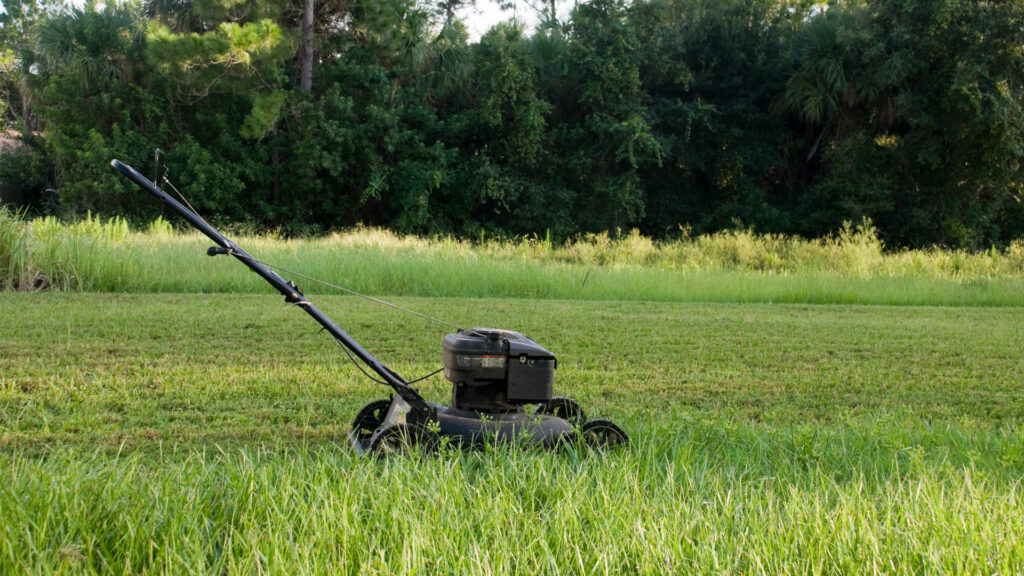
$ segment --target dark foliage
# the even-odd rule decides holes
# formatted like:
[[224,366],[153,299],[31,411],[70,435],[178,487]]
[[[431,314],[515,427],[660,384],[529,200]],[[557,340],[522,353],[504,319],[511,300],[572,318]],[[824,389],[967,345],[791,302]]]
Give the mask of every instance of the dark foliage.
[[5,123],[26,133],[26,146],[0,159],[0,180],[21,186],[36,210],[66,214],[87,211],[150,219],[158,210],[117,178],[106,162],[117,156],[148,171],[156,146],[166,151],[168,175],[196,208],[213,217],[304,234],[365,223],[418,233],[568,236],[634,226],[655,237],[672,236],[684,226],[701,233],[737,226],[814,236],[835,232],[845,222],[871,218],[889,246],[937,244],[975,249],[1005,243],[1024,234],[1022,191],[1024,56],[1024,1],[837,0],[825,7],[795,0],[593,0],[579,4],[566,22],[550,18],[532,35],[511,21],[496,26],[475,43],[443,3],[427,6],[411,0],[317,2],[312,91],[299,89],[302,2],[295,0],[168,2],[63,10],[32,0],[7,0],[0,22]]

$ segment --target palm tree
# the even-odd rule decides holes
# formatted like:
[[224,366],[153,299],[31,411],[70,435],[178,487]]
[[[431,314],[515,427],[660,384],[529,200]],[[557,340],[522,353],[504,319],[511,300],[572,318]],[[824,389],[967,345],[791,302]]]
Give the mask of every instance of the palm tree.
[[812,16],[797,33],[793,58],[796,67],[790,73],[780,100],[782,109],[795,115],[810,128],[819,132],[807,158],[813,158],[826,135],[840,132],[845,122],[851,119],[860,103],[874,97],[876,93],[868,78],[857,74],[865,45],[871,41],[869,27],[863,12],[847,7],[839,7],[825,10]]
[[55,75],[76,79],[84,94],[95,94],[115,83],[130,84],[144,40],[143,31],[138,15],[124,5],[108,5],[98,11],[75,8],[66,13],[48,19],[39,26],[36,41],[38,75],[41,81]]

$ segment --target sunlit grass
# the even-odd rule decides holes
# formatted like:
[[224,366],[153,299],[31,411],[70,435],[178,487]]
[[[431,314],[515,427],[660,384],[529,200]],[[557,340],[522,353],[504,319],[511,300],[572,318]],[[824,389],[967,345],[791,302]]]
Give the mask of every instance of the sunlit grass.
[[[346,445],[349,421],[361,404],[387,392],[362,377],[303,313],[270,295],[4,293],[0,303],[0,573],[574,574],[807,573],[1020,573],[1024,567],[1024,404],[1021,308],[835,306],[400,298],[398,303],[451,321],[523,330],[559,355],[555,392],[577,398],[593,416],[611,417],[633,436],[630,450],[601,454],[579,448],[553,453],[513,447],[378,461],[360,457]],[[423,375],[439,366],[441,328],[352,297],[323,296],[316,301],[373,352],[404,376]],[[451,389],[437,376],[420,387],[429,400],[445,401]]]
[[[92,570],[117,573],[162,572],[360,574],[487,574],[872,573],[1014,573],[1024,566],[1024,509],[1018,468],[993,463],[993,443],[1021,442],[1021,436],[989,431],[974,436],[960,449],[977,451],[969,465],[949,464],[947,446],[912,426],[895,435],[878,422],[826,430],[757,428],[709,418],[685,419],[646,429],[631,451],[601,455],[578,449],[554,454],[508,449],[490,452],[399,458],[384,462],[360,458],[343,447],[277,445],[150,456],[60,452],[41,460],[0,455],[6,481],[0,489],[0,552],[10,573]],[[681,415],[670,410],[661,421]]]
[[[616,300],[967,305],[1024,305],[1024,243],[979,253],[939,250],[886,252],[870,224],[847,228],[834,238],[814,240],[737,231],[656,242],[632,232],[618,235],[590,235],[559,245],[545,239],[489,240],[473,243],[443,237],[430,239],[397,235],[381,230],[364,228],[317,238],[285,239],[273,235],[236,237],[237,242],[257,258],[360,292],[393,296],[540,298],[578,300]],[[97,217],[66,225],[49,218],[26,222],[8,212],[0,214],[0,285],[10,289],[54,288],[106,292],[265,292],[266,283],[239,264],[204,256],[210,241],[194,232],[175,233],[165,221],[156,221],[144,231],[131,231],[123,220],[100,221]],[[309,294],[330,293],[332,289],[295,278]]]
[[[242,236],[237,240],[255,256],[464,325],[522,330],[559,355],[555,392],[577,398],[592,416],[611,417],[633,436],[631,449],[602,455],[579,447],[552,453],[514,447],[377,461],[358,457],[345,442],[351,418],[362,404],[388,392],[365,380],[315,325],[237,262],[203,256],[209,241],[158,222],[134,232],[122,220],[30,221],[4,212],[0,218],[0,472],[0,574],[52,573],[387,574],[822,574],[1021,573],[1024,569],[1024,391],[1022,246],[982,253],[885,251],[868,225],[819,241],[731,232],[658,243],[634,233],[585,237],[560,246],[542,239],[465,241],[403,237],[370,228],[308,240]],[[440,337],[447,330],[359,299],[332,295],[300,278],[298,282],[328,314],[396,371],[410,378],[428,373],[440,365]],[[451,390],[439,375],[420,384],[426,398],[445,403]]]

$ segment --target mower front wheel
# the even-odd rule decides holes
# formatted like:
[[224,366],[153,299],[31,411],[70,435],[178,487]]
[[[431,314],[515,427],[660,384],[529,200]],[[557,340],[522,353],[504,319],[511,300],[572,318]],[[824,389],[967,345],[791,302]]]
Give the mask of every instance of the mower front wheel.
[[593,419],[583,424],[580,431],[583,440],[592,447],[597,448],[613,448],[619,446],[625,446],[629,444],[629,437],[623,430],[611,421],[604,419]]
[[385,428],[375,435],[369,445],[369,452],[378,457],[385,457],[390,455],[410,453],[414,449],[421,450],[425,453],[432,453],[437,451],[440,444],[439,435],[425,426],[418,424],[396,424]]
[[384,420],[391,404],[391,400],[382,399],[373,401],[365,405],[357,414],[354,419],[352,426],[352,432],[356,440],[364,446],[370,439],[373,435],[374,431],[379,427]]

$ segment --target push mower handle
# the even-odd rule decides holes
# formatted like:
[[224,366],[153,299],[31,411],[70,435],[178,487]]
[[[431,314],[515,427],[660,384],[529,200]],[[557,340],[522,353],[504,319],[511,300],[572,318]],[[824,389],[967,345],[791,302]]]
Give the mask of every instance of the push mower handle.
[[218,231],[192,210],[187,208],[133,168],[117,159],[113,159],[110,164],[126,177],[175,211],[197,229],[216,243],[221,248],[213,247],[208,251],[208,255],[229,254],[235,257],[270,284],[285,297],[287,302],[296,304],[311,316],[344,346],[350,350],[378,375],[413,408],[428,413],[430,408],[424,399],[406,381],[384,365],[310,302],[305,297],[292,282],[287,282],[276,273],[263,265]]
[[195,212],[187,208],[129,165],[125,164],[117,159],[112,159],[111,165],[129,179],[172,209],[189,222],[193,226],[220,246],[222,251],[215,249],[217,253],[230,254],[235,256],[247,266],[262,277],[283,295],[288,302],[296,303],[303,299],[302,295],[293,285],[288,283],[277,274],[263,266],[237,245],[214,228]]
[[133,168],[117,159],[113,159],[110,164],[127,178],[168,206],[188,221],[191,225],[199,230],[220,246],[226,249],[238,248],[234,244],[199,216],[187,208]]

